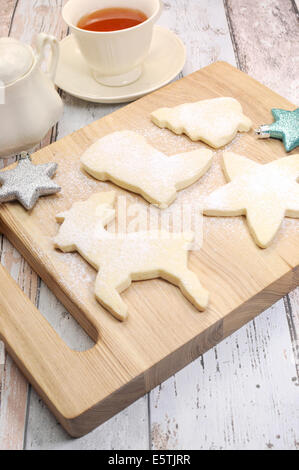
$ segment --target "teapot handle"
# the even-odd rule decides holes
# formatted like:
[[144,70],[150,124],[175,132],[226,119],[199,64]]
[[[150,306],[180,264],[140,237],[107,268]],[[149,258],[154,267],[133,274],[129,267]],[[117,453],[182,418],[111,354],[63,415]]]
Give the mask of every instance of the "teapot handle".
[[164,5],[163,0],[160,0],[160,9],[158,14],[157,19],[158,20],[162,14],[164,9]]
[[39,66],[44,59],[45,53],[45,49],[48,44],[51,48],[51,57],[49,65],[48,64],[47,74],[53,82],[55,77],[59,56],[59,43],[55,37],[44,33],[40,33],[37,37],[36,41],[38,56],[39,54],[38,61]]

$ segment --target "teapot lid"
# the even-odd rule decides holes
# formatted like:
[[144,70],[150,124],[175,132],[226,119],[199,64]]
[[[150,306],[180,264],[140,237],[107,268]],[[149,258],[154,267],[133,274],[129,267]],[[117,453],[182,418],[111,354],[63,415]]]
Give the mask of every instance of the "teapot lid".
[[34,56],[32,51],[30,47],[15,39],[7,37],[2,37],[0,40],[0,86],[5,86],[10,84],[22,77],[30,70],[33,64],[34,60]]

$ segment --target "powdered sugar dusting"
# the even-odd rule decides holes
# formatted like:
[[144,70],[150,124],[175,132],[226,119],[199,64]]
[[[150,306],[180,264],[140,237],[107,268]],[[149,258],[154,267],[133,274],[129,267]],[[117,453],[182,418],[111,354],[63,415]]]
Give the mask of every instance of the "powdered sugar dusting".
[[53,259],[58,262],[63,263],[64,269],[58,272],[60,276],[59,282],[67,288],[72,290],[78,299],[79,298],[83,299],[86,295],[86,290],[91,291],[95,281],[96,275],[96,271],[81,258],[79,254],[75,253],[63,253],[57,250],[56,249],[53,255]]
[[[82,170],[78,150],[76,157],[73,153],[57,152],[53,157],[59,164],[55,181],[62,186],[62,191],[59,195],[42,199],[34,209],[35,219],[35,224],[39,224],[38,228],[45,241],[38,255],[40,259],[46,249],[46,258],[50,258],[54,265],[61,262],[63,266],[60,282],[82,299],[86,298],[93,291],[96,271],[83,260],[80,255],[73,253],[62,253],[55,249],[51,238],[57,235],[59,227],[55,220],[55,214],[70,209],[74,202],[86,200],[91,194],[101,191],[116,190],[118,197],[116,203],[116,221],[111,222],[108,227],[108,232],[122,231],[121,214],[126,213],[126,231],[144,230],[143,220],[147,220],[146,229],[151,229],[149,222],[156,217],[161,228],[161,214],[170,217],[170,223],[166,228],[173,231],[171,216],[175,217],[179,209],[184,205],[191,211],[192,223],[190,227],[191,231],[199,232],[194,223],[196,216],[200,216],[204,199],[213,191],[226,183],[222,169],[222,156],[223,150],[233,150],[245,156],[248,152],[248,135],[239,134],[225,147],[215,152],[212,166],[201,179],[186,189],[178,192],[176,201],[163,211],[147,203],[142,197],[128,191],[123,190],[111,183],[97,181]],[[206,144],[199,142],[193,142],[184,135],[178,136],[167,130],[161,129],[154,125],[146,125],[139,129],[137,127],[134,131],[145,137],[149,143],[167,155],[189,151],[201,148],[209,148]],[[210,238],[217,239],[217,233],[221,232],[225,238],[240,239],[248,239],[249,235],[244,217],[225,218],[203,217],[204,242]],[[299,221],[295,219],[285,219],[279,233],[279,240],[289,236],[293,236],[298,230]],[[122,205],[126,204],[125,213]],[[134,217],[137,212],[139,217]]]

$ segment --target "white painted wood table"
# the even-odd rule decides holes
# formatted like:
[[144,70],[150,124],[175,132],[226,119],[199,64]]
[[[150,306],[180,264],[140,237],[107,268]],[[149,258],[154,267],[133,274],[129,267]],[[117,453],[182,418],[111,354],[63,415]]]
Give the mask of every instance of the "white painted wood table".
[[[74,440],[68,436],[28,384],[5,351],[2,342],[0,346],[0,449],[252,449],[299,449],[299,358],[299,288],[247,325],[141,399],[87,436]],[[165,9],[159,23],[170,28],[180,35],[187,47],[188,59],[182,75],[188,74],[216,60],[224,60],[240,68],[295,103],[299,102],[298,59],[299,53],[298,6],[294,0],[165,0]],[[5,238],[0,238],[0,260],[71,348],[83,350],[89,348],[91,341]],[[66,0],[0,0],[0,36],[12,36],[32,44],[36,32],[45,31],[62,39],[68,32],[59,14]],[[118,106],[89,104],[62,93],[65,104],[64,115],[56,127],[43,141],[43,146],[115,110]]]

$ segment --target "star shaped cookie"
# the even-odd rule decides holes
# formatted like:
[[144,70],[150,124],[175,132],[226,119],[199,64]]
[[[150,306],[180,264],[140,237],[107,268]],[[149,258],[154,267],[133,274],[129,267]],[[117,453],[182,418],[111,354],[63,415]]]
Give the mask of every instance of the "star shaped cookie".
[[8,202],[16,199],[28,210],[32,209],[40,196],[53,194],[58,192],[62,189],[50,179],[55,175],[57,167],[57,163],[52,163],[37,165],[33,164],[29,155],[21,156],[21,157],[15,169],[0,172],[0,184],[3,184],[0,188],[0,202]]
[[271,244],[280,227],[284,217],[299,218],[299,154],[279,159],[263,165],[253,161],[243,156],[227,151],[224,155],[224,173],[229,183],[221,187],[209,195],[204,202],[204,214],[211,216],[233,216],[246,215],[250,231],[258,246],[265,248]]

